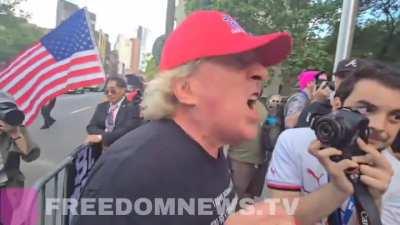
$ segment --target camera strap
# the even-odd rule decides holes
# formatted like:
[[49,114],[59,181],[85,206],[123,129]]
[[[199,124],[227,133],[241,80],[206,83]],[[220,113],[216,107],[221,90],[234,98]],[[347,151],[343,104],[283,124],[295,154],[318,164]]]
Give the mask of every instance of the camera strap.
[[337,210],[328,217],[328,224],[333,225],[348,225],[355,208],[356,208],[358,218],[360,225],[382,225],[380,218],[379,210],[376,205],[374,201],[372,196],[365,185],[357,178],[351,179],[349,176],[349,178],[353,185],[354,189],[354,194],[349,200],[346,207],[342,213],[340,209]]
[[358,178],[356,179],[351,179],[354,189],[355,202],[359,219],[360,225],[382,225],[381,221],[380,216],[379,210],[374,201],[373,198],[365,184],[363,184]]

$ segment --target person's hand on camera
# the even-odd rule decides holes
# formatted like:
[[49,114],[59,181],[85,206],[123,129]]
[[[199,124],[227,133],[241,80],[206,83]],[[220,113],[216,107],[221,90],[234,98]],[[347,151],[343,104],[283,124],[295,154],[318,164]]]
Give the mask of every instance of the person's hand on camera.
[[386,191],[389,186],[392,177],[394,173],[390,164],[383,154],[380,153],[374,146],[370,144],[366,144],[360,137],[357,141],[360,148],[362,150],[366,153],[366,155],[360,156],[356,156],[352,157],[352,161],[357,162],[360,166],[360,180],[368,187],[371,194],[374,198],[376,202],[379,202],[382,196]]
[[355,156],[351,159],[344,159],[338,162],[335,162],[330,159],[331,156],[342,155],[342,151],[331,147],[323,148],[323,145],[317,140],[312,143],[309,150],[320,162],[325,168],[330,176],[331,181],[337,189],[346,194],[349,195],[354,193],[354,189],[352,184],[346,175],[345,171],[349,169],[358,169],[361,175],[360,180],[368,187],[370,192],[379,207],[383,193],[387,190],[394,172],[393,171],[390,164],[384,156],[372,145],[367,144],[359,138],[357,141],[360,149],[367,153],[366,155],[360,156]]
[[19,136],[20,136],[20,130],[18,126],[12,126],[1,120],[0,121],[0,132],[2,132],[6,133],[12,137],[10,138],[15,138]]
[[334,156],[338,156],[342,155],[342,151],[332,147],[324,147],[320,141],[316,140],[311,143],[309,148],[309,152],[317,158],[327,171],[330,177],[331,182],[338,190],[346,195],[351,195],[354,191],[353,185],[347,177],[345,171],[349,169],[358,169],[359,165],[358,163],[349,159],[344,159],[338,162],[332,161],[330,157]]
[[316,84],[313,92],[312,95],[312,101],[324,101],[328,99],[332,91],[329,87],[329,85],[327,85],[327,81],[323,81],[317,88],[317,86]]

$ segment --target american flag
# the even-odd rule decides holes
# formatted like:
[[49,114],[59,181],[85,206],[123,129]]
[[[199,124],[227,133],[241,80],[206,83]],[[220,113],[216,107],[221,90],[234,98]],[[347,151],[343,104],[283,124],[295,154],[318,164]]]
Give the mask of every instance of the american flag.
[[79,10],[53,30],[46,35],[37,43],[17,56],[4,70],[0,72],[0,89],[7,92],[14,97],[20,109],[24,111],[26,117],[24,123],[27,127],[32,124],[43,106],[50,100],[64,93],[69,90],[103,83],[105,78],[101,60],[88,23],[86,9],[84,8]]

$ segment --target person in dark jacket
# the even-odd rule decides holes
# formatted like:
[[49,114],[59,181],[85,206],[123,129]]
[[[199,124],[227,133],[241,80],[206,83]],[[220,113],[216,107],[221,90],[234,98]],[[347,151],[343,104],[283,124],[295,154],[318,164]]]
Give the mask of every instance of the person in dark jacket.
[[52,111],[54,107],[56,102],[56,98],[55,98],[51,100],[46,104],[46,105],[42,107],[41,112],[42,118],[43,116],[44,123],[42,127],[39,129],[47,129],[53,125],[56,120],[51,116],[51,111]]
[[6,187],[23,187],[25,178],[20,169],[20,158],[27,162],[30,162],[38,158],[40,154],[40,148],[31,139],[26,128],[22,124],[24,117],[23,112],[19,110],[15,102],[12,97],[5,93],[0,91],[0,189]]
[[107,147],[128,132],[134,129],[140,125],[142,121],[140,114],[140,106],[137,104],[129,102],[125,96],[127,85],[124,79],[117,77],[110,77],[106,83],[105,93],[108,101],[99,103],[92,118],[87,126],[87,131],[88,135],[85,142],[87,143],[94,144],[101,148],[102,146]]

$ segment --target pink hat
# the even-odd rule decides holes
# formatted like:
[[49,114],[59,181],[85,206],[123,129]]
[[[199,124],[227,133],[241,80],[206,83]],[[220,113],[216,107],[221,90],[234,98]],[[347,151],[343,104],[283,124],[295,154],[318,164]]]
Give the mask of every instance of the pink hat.
[[308,70],[301,72],[298,76],[298,84],[301,90],[305,89],[308,85],[316,79],[316,75],[320,73],[320,71],[313,71]]

